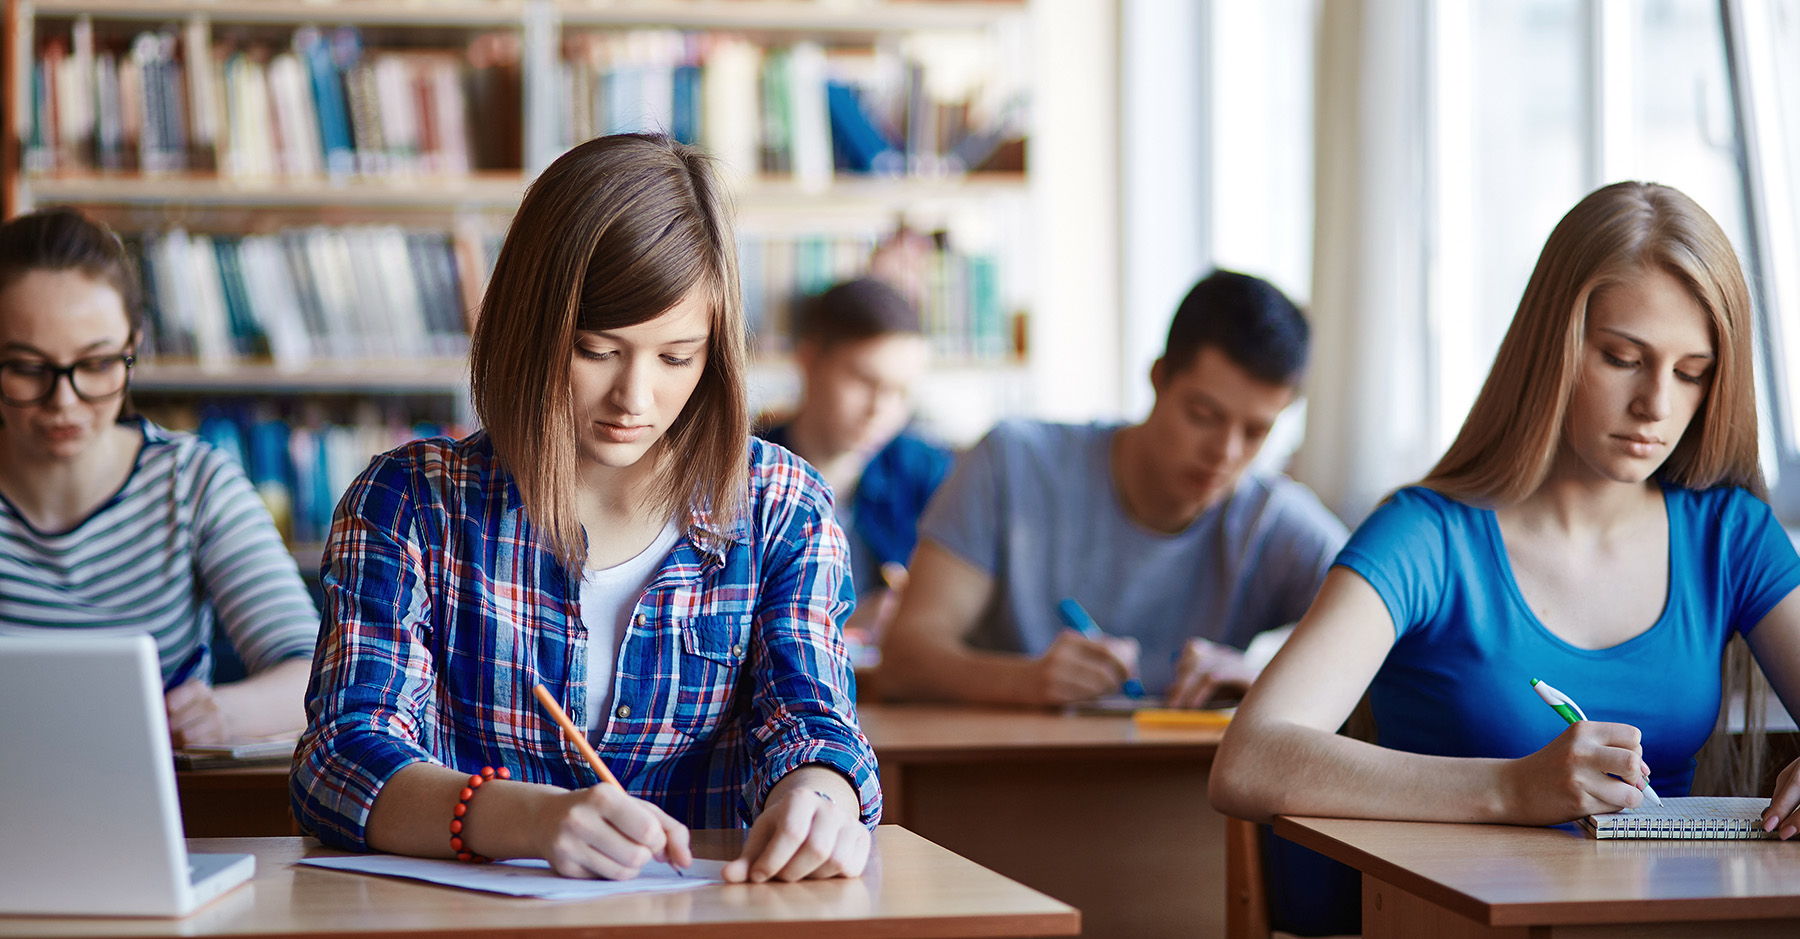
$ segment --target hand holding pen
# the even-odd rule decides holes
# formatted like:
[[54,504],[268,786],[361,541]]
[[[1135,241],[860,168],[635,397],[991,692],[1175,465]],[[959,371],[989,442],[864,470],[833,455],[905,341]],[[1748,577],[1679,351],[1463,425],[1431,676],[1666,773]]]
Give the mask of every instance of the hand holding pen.
[[[1579,705],[1566,695],[1546,683],[1532,678],[1532,686],[1539,697],[1573,728],[1559,736],[1556,742],[1539,754],[1566,746],[1572,751],[1558,760],[1579,765],[1595,765],[1610,778],[1640,791],[1645,802],[1659,806],[1663,802],[1648,782],[1649,770],[1641,755],[1641,733],[1630,725],[1589,721]],[[1611,807],[1630,804],[1607,793],[1589,792],[1590,796],[1608,806],[1600,811],[1612,811]],[[1595,814],[1591,807],[1583,806],[1577,814]],[[1641,778],[1642,785],[1633,782],[1633,778]]]
[[187,655],[165,682],[165,702],[172,745],[178,749],[189,745],[227,742],[231,734],[229,722],[209,683],[200,679],[200,672],[210,656],[209,648],[203,642]]
[[1134,640],[1106,635],[1081,604],[1072,598],[1065,598],[1057,606],[1059,616],[1074,634],[1062,633],[1042,658],[1045,676],[1053,694],[1051,703],[1066,703],[1120,690],[1132,697],[1145,697],[1145,689],[1136,675],[1137,644]]

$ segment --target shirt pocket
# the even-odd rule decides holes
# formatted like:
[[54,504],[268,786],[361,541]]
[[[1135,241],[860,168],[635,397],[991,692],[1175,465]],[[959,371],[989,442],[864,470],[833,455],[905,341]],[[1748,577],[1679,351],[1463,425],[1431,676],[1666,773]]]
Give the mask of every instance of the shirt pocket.
[[698,739],[708,739],[715,735],[732,712],[748,651],[752,619],[748,614],[697,616],[680,622],[680,649],[674,725],[683,734]]

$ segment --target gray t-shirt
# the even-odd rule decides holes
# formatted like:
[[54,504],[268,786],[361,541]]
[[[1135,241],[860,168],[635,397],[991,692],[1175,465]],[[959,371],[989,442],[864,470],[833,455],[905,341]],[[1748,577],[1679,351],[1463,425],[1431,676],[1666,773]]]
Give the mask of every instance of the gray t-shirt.
[[1076,598],[1107,633],[1139,639],[1143,682],[1154,693],[1172,683],[1175,660],[1187,638],[1201,637],[1243,649],[1257,633],[1292,623],[1306,611],[1348,533],[1309,489],[1285,477],[1248,477],[1180,533],[1162,534],[1132,521],[1119,500],[1110,467],[1110,441],[1122,424],[1070,425],[1014,420],[1000,423],[962,459],[932,501],[920,523],[920,534],[995,578],[995,597],[969,637],[973,647],[1041,655],[1063,627],[1055,609],[1062,597]]

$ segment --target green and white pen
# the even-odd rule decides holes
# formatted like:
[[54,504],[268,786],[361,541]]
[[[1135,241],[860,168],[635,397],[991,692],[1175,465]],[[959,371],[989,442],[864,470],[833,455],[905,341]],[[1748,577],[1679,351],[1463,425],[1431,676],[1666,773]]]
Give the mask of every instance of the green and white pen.
[[[1530,682],[1539,697],[1571,725],[1587,719],[1580,706],[1567,696],[1549,685],[1534,678]],[[1642,792],[1647,800],[1657,806],[1662,806],[1663,802],[1646,780]]]

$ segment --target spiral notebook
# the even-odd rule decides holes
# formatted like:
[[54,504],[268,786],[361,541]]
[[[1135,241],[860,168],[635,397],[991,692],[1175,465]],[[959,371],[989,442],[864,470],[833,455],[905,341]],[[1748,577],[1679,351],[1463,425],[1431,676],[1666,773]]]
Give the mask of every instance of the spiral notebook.
[[1577,824],[1595,839],[1771,839],[1774,833],[1762,831],[1761,814],[1770,804],[1768,799],[1735,797],[1673,797],[1664,799],[1661,807],[1647,805],[1636,809],[1581,818]]

